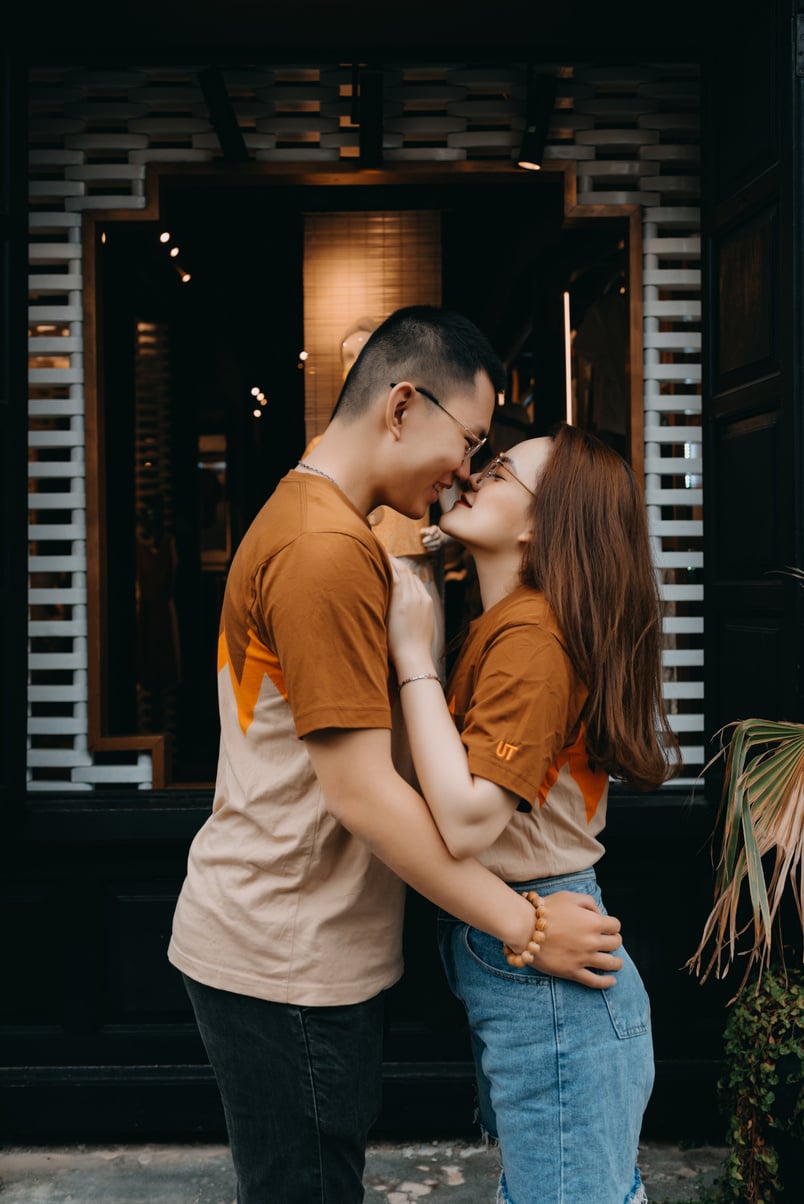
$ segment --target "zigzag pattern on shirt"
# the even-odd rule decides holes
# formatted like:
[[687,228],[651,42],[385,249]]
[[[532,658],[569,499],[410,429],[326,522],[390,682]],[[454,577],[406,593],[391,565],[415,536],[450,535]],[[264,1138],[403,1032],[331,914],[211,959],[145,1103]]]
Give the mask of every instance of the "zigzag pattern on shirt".
[[604,771],[591,769],[585,743],[585,727],[581,725],[576,741],[562,750],[551,765],[539,790],[537,800],[540,808],[544,805],[551,789],[559,777],[562,767],[566,764],[573,780],[580,790],[584,800],[587,823],[591,822],[604,795],[609,775]]
[[237,677],[229,651],[224,629],[219,634],[217,662],[218,673],[225,666],[229,666],[230,678],[237,705],[239,726],[245,735],[253,720],[256,702],[265,676],[269,678],[284,699],[288,697],[281,668],[276,656],[263,645],[252,631],[248,630],[248,644],[246,649],[241,678]]

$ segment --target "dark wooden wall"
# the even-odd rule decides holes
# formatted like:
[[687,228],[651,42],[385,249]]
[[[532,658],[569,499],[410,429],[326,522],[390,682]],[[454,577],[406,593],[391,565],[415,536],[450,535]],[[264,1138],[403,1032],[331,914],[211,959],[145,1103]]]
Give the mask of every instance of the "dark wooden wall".
[[[50,797],[25,795],[25,384],[25,235],[22,215],[24,87],[3,61],[2,227],[4,299],[0,385],[0,505],[4,531],[0,565],[1,696],[0,799],[4,816],[0,863],[3,987],[0,996],[0,1125],[4,1136],[27,1140],[220,1138],[224,1133],[216,1092],[178,979],[164,954],[190,840],[210,807],[209,792],[114,792]],[[705,466],[707,731],[749,712],[801,719],[801,590],[779,574],[786,564],[801,564],[801,167],[802,75],[796,72],[796,0],[772,0],[765,4],[714,5],[713,36],[703,45],[692,5],[676,5],[667,28],[647,5],[622,7],[645,14],[642,26],[605,19],[611,37],[627,56],[654,49],[702,58],[705,89]],[[725,998],[725,984],[697,984],[682,967],[694,949],[712,898],[708,847],[715,801],[681,788],[644,799],[614,795],[601,874],[609,909],[618,914],[653,1001],[658,1081],[646,1122],[646,1136],[723,1140],[716,1093]],[[432,910],[413,895],[406,938],[408,973],[389,1000],[385,1106],[378,1131],[417,1135],[472,1132],[471,1073],[462,1016],[444,986],[434,949]],[[551,50],[613,54],[612,46],[583,41],[589,30],[580,20],[549,42]]]
[[[21,1140],[223,1138],[224,1132],[217,1094],[179,977],[165,957],[175,900],[183,878],[189,840],[208,812],[211,795],[166,792],[30,802],[22,841],[5,844],[0,863],[6,977],[0,1000],[0,1098],[3,1135]],[[696,944],[709,901],[709,866],[705,845],[712,818],[712,806],[682,790],[645,799],[615,792],[600,877],[609,909],[621,917],[628,946],[643,973],[652,1001],[658,1080],[646,1122],[646,1133],[662,1138],[723,1139],[714,1086],[719,1069],[723,992],[700,986],[682,967]],[[473,1134],[472,1070],[463,1013],[445,986],[435,944],[435,920],[431,905],[411,894],[406,932],[406,976],[389,994],[385,1066],[385,1102],[377,1133],[418,1135]]]
[[704,161],[704,352],[706,410],[704,416],[706,601],[705,605],[706,727],[711,734],[730,721],[753,716],[801,721],[802,589],[785,571],[792,566],[804,567],[802,547],[801,302],[801,63],[796,54],[795,5],[777,2],[752,7],[749,14],[723,26],[723,54],[713,59],[706,79]]

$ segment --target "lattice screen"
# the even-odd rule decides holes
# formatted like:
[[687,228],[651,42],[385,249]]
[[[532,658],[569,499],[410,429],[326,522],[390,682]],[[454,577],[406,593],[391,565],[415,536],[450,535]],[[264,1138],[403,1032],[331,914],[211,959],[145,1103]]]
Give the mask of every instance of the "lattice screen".
[[[52,68],[31,71],[30,174],[30,655],[28,776],[30,790],[84,790],[115,781],[150,787],[149,757],[93,755],[87,747],[87,678],[81,212],[91,208],[142,208],[146,164],[161,161],[191,163],[221,157],[198,82],[189,68],[106,70]],[[620,69],[570,64],[543,68],[560,76],[547,156],[576,162],[580,204],[637,202],[644,208],[644,339],[646,485],[655,551],[666,609],[665,691],[684,752],[685,780],[693,780],[704,759],[701,550],[699,185],[698,74],[696,65],[652,64]],[[384,154],[385,161],[511,160],[523,130],[524,67],[429,66],[385,71]],[[223,72],[247,146],[259,161],[335,161],[358,155],[358,131],[351,123],[351,69],[332,67],[248,67]]]

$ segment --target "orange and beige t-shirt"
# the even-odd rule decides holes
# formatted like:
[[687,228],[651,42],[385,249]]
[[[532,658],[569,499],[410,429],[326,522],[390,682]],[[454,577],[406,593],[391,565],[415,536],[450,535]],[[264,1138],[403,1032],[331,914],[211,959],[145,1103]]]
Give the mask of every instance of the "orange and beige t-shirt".
[[364,517],[332,483],[295,471],[287,475],[253,522],[232,561],[223,602],[218,649],[218,683],[221,735],[213,811],[192,842],[185,881],[178,901],[168,956],[177,968],[206,985],[263,999],[312,1006],[360,1002],[395,983],[402,971],[401,940],[404,884],[328,812],[302,737],[324,729],[391,728],[386,623],[392,580],[389,562]]
[[559,875],[588,868],[600,858],[605,850],[597,838],[605,824],[609,774],[590,768],[579,718],[587,695],[563,647],[554,614],[542,595],[520,586],[473,622],[447,687],[448,702],[466,747],[470,772],[517,794],[523,802],[497,840],[479,859],[497,875],[511,882],[524,882],[534,878]]

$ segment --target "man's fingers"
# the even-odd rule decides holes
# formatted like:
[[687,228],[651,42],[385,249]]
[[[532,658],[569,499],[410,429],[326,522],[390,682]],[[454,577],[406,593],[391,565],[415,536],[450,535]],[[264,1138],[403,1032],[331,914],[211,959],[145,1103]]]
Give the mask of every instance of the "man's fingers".
[[575,977],[575,980],[582,985],[595,989],[604,989],[612,987],[616,984],[616,978],[612,975],[601,975],[588,970],[580,970]]
[[612,953],[621,947],[622,943],[622,939],[619,932],[611,935],[607,934],[601,934],[599,940],[599,948],[608,953]]
[[603,952],[597,952],[589,958],[588,965],[597,970],[602,970],[608,972],[614,972],[621,969],[624,963],[622,958]]

